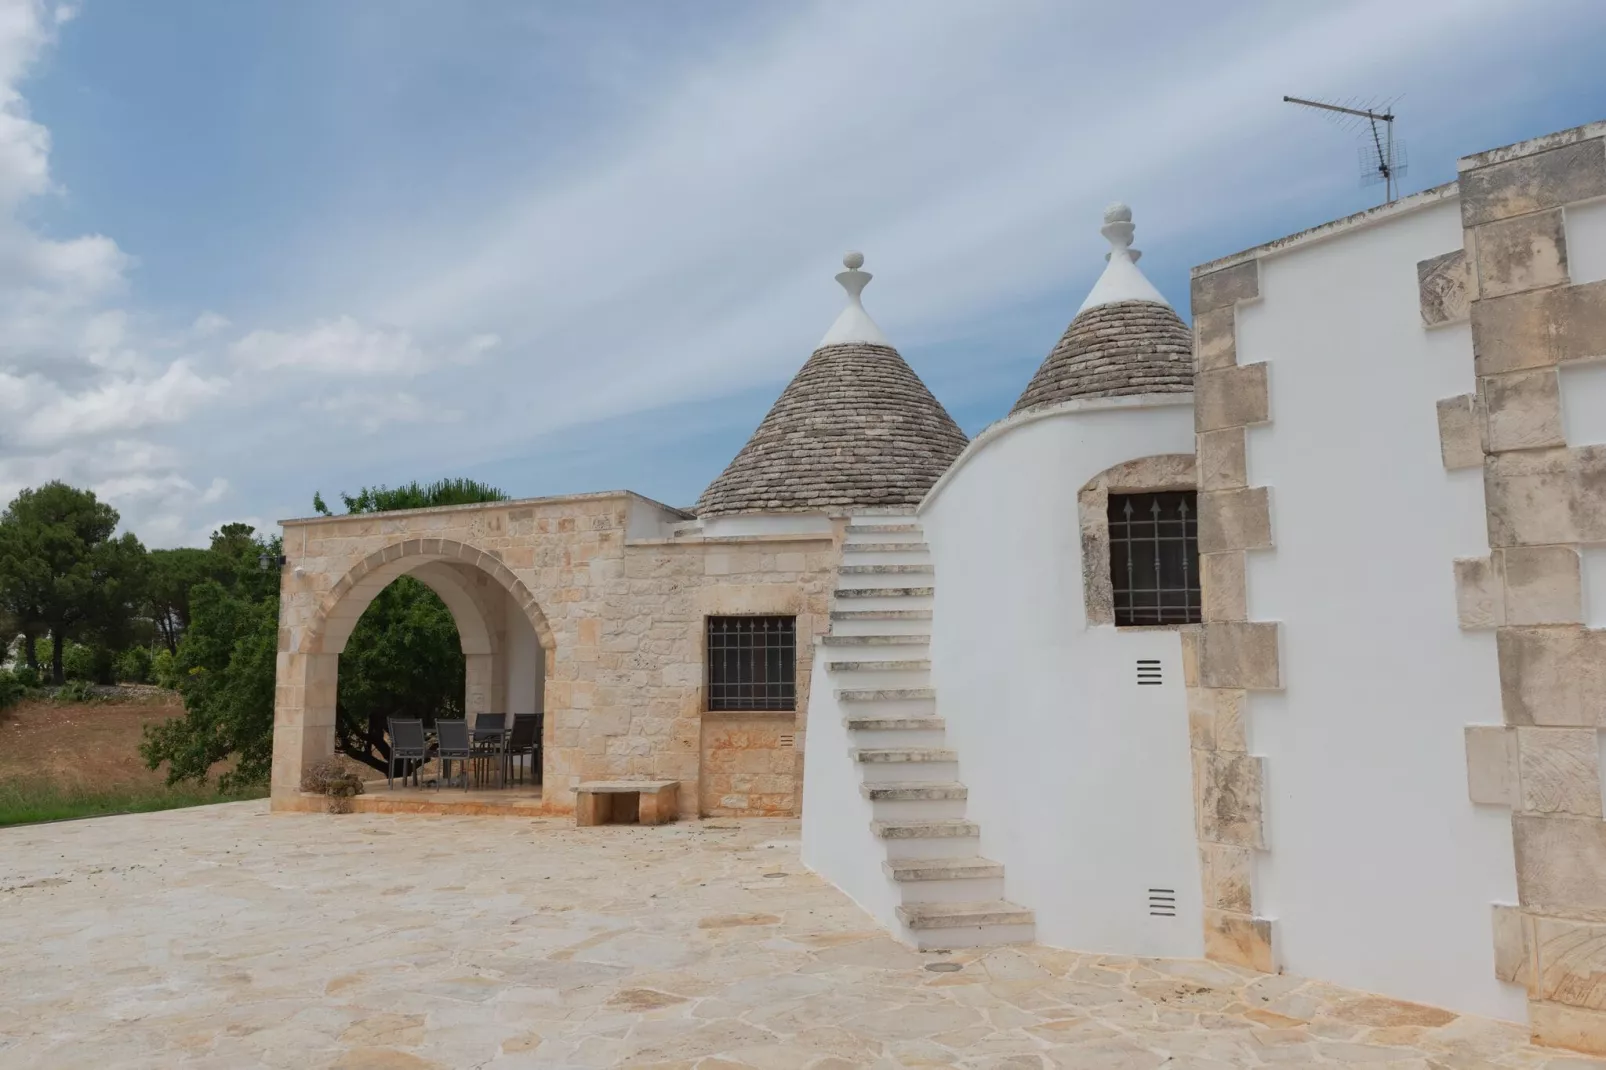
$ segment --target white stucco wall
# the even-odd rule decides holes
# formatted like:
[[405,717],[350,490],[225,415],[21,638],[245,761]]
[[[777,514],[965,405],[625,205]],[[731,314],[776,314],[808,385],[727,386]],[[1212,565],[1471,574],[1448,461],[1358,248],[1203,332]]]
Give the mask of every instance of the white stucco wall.
[[[1150,455],[1194,452],[1193,415],[1189,397],[1156,408],[1136,398],[987,430],[933,491],[919,513],[936,569],[932,654],[937,703],[969,794],[968,815],[982,826],[981,853],[1005,864],[1007,898],[1036,911],[1038,940],[1051,945],[1124,954],[1195,957],[1203,954],[1186,705],[1177,632],[1087,627],[1081,575],[1078,491],[1090,478],[1119,463]],[[1174,888],[1179,911],[1173,919],[1148,915],[1150,888]],[[1140,658],[1160,658],[1165,682],[1160,686],[1137,686],[1135,662]]]
[[802,807],[802,859],[805,865],[844,892],[887,929],[896,931],[900,925],[894,913],[898,900],[893,884],[881,867],[886,856],[884,846],[871,832],[872,804],[861,794],[861,772],[852,757],[852,747],[844,721],[844,709],[837,699],[826,666],[826,652],[823,647],[816,650],[812,672],[805,741],[805,774]]
[[1441,463],[1434,402],[1474,388],[1469,329],[1465,325],[1426,330],[1420,321],[1416,263],[1462,245],[1459,205],[1451,199],[1262,259],[1259,302],[1239,308],[1238,361],[1269,363],[1271,424],[1249,432],[1249,483],[1270,486],[1275,550],[1248,555],[1249,618],[1284,622],[1281,652],[1285,692],[1252,694],[1247,710],[1250,750],[1266,757],[1266,853],[1259,857],[1255,897],[1257,913],[1274,918],[1278,955],[1285,970],[1407,999],[1510,1019],[1523,1017],[1523,992],[1494,979],[1490,903],[1516,901],[1509,813],[1468,802],[1462,729],[1469,723],[1501,724],[1494,632],[1458,631],[1451,560],[1488,553],[1480,469],[1446,471]]

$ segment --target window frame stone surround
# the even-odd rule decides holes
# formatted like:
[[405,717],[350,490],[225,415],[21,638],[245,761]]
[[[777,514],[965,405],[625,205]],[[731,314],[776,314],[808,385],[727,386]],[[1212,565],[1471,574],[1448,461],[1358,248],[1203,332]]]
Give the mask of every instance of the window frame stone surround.
[[[1196,491],[1196,461],[1192,454],[1158,454],[1121,462],[1095,475],[1080,488],[1077,496],[1081,546],[1081,559],[1085,613],[1087,627],[1116,626],[1115,617],[1108,501],[1111,494],[1134,494],[1173,491]],[[1177,630],[1190,626],[1181,624],[1139,625],[1138,627]]]

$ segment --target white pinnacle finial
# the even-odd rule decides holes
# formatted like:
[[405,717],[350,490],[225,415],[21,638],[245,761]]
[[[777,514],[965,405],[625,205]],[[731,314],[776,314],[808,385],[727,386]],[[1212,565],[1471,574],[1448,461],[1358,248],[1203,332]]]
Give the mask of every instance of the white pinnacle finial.
[[1078,312],[1102,305],[1126,301],[1140,301],[1166,304],[1165,299],[1143,275],[1136,265],[1142,253],[1131,247],[1135,231],[1131,209],[1124,203],[1116,202],[1109,205],[1104,212],[1101,234],[1109,241],[1111,248],[1105,259],[1109,263]]
[[836,280],[848,294],[848,304],[821,342],[821,346],[858,342],[882,345],[891,345],[863,307],[861,297],[863,290],[873,277],[870,273],[861,270],[864,260],[863,253],[849,250],[841,260],[846,269],[835,276]]

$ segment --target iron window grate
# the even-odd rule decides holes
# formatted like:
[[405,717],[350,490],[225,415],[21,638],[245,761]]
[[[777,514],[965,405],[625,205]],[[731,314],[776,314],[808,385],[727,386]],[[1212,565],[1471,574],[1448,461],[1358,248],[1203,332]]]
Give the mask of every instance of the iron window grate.
[[1116,626],[1131,626],[1199,623],[1202,619],[1197,533],[1197,499],[1193,490],[1136,494],[1111,494],[1107,500],[1114,610]]
[[707,665],[708,709],[712,711],[788,711],[796,709],[796,618],[788,616],[707,617]]

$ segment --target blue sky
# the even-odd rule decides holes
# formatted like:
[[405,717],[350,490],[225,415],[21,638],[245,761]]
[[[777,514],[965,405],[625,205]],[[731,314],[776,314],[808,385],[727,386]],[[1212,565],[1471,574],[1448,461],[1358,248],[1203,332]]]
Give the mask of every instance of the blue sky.
[[1395,98],[1410,156],[1407,192],[1451,180],[1457,156],[1606,117],[1606,5],[1596,0],[1335,0],[1329,3],[1043,0],[449,2],[445,0],[154,0],[71,5],[0,0],[0,497],[55,477],[97,488],[150,546],[196,542],[226,520],[271,521],[308,512],[312,493],[458,474],[487,479],[519,497],[622,487],[688,505],[732,456],[841,307],[833,276],[845,248],[865,251],[870,312],[970,433],[1004,414],[1102,269],[1101,208],[1117,198],[1133,205],[1145,272],[1185,314],[1189,266],[1369,206],[1379,190],[1359,185],[1355,137],[1280,96]]

